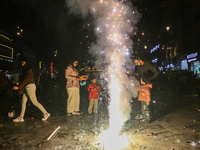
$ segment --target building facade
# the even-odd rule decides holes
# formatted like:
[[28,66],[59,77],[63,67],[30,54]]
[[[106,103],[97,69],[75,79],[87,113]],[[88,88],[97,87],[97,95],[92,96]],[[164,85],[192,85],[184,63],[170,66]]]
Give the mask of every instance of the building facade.
[[177,1],[171,0],[163,0],[159,6],[164,8],[163,20],[162,18],[161,23],[162,31],[161,35],[162,41],[160,44],[160,48],[163,52],[164,58],[162,63],[164,64],[164,68],[166,71],[175,70],[188,70],[193,72],[198,75],[200,74],[199,69],[200,61],[199,63],[200,34],[200,1],[196,0],[190,1],[192,0],[175,0]]
[[12,68],[13,66],[13,57],[14,51],[13,40],[13,36],[9,34],[2,30],[0,30],[0,70],[7,70]]

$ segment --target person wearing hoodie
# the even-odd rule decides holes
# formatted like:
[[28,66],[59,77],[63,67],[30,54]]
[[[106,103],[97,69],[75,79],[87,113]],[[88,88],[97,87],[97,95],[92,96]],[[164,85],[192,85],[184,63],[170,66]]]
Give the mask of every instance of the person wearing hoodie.
[[137,71],[136,71],[138,75],[139,78],[146,76],[149,77],[150,80],[153,80],[158,77],[159,73],[158,69],[150,62],[149,61],[145,61],[139,58],[136,58],[134,61],[137,67]]
[[22,79],[19,85],[13,87],[13,90],[16,90],[24,88],[24,92],[22,96],[22,105],[21,112],[20,116],[15,119],[13,119],[13,122],[24,122],[24,116],[26,108],[26,104],[28,99],[29,98],[33,104],[34,105],[40,109],[43,114],[43,116],[42,120],[45,121],[50,117],[50,113],[48,113],[42,105],[37,101],[36,92],[35,78],[33,68],[31,66],[30,62],[28,58],[23,58],[22,63],[23,70]]
[[78,61],[76,60],[72,60],[70,64],[68,66],[65,71],[66,84],[67,94],[68,92],[67,107],[67,116],[76,115],[80,115],[81,113],[79,112],[80,102],[80,91],[79,78]]
[[143,120],[147,123],[149,123],[151,118],[150,115],[149,105],[151,100],[151,94],[152,84],[149,83],[150,79],[147,77],[142,77],[140,81],[141,82],[141,86],[137,87],[134,88],[138,91],[139,91],[138,101],[141,101],[141,108],[142,116],[138,117],[137,115],[136,119],[145,119]]

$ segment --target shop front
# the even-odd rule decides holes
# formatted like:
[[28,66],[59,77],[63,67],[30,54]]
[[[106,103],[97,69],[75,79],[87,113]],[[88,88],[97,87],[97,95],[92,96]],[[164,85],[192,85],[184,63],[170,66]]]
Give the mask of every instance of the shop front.
[[193,53],[188,55],[187,56],[188,70],[192,71],[194,74],[195,75],[198,77],[200,77],[200,72],[199,68],[200,70],[199,64],[200,66],[200,63],[198,59],[198,52],[195,52],[197,53]]

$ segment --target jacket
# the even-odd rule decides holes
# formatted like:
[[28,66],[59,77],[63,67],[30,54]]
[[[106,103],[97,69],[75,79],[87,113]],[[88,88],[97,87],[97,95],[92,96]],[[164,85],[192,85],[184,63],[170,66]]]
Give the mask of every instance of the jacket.
[[150,89],[152,88],[152,84],[146,83],[148,84],[142,85],[139,87],[135,87],[135,89],[139,91],[138,101],[146,101],[148,105],[149,105],[149,104],[151,100],[151,96]]
[[88,89],[87,89],[89,92],[89,99],[98,99],[99,97],[98,91],[99,93],[101,91],[100,86],[95,83],[92,83],[88,85]]
[[78,75],[78,71],[75,69],[70,65],[69,65],[65,71],[66,84],[66,88],[77,87],[79,88],[81,86],[79,84],[79,80],[77,80]]
[[139,78],[146,76],[147,76],[151,79],[155,79],[159,74],[159,73],[158,69],[150,62],[148,61],[146,62],[142,65],[141,66],[137,66],[137,72],[139,76]]
[[20,82],[19,87],[21,89],[23,88],[27,85],[33,83],[35,84],[35,79],[34,75],[33,70],[34,69],[30,68],[25,72],[24,79]]

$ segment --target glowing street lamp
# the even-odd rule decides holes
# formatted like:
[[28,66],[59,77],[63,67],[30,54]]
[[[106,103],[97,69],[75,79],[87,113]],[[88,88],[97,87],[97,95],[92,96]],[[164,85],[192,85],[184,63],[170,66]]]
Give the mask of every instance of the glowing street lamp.
[[144,46],[144,49],[147,49],[147,46]]
[[169,25],[168,27],[167,25],[166,30],[169,31],[170,29]]

